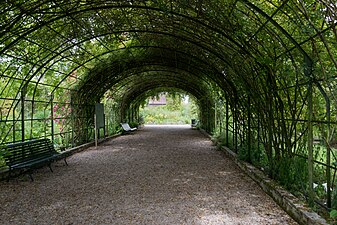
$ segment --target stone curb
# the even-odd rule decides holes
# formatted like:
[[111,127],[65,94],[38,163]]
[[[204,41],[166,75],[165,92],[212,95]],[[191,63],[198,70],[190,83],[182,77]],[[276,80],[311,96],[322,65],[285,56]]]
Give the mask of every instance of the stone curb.
[[[248,163],[238,159],[237,154],[232,151],[226,147],[222,147],[221,149],[224,154],[232,159],[240,169],[241,169],[252,179],[260,186],[263,191],[273,198],[275,202],[293,218],[297,222],[302,225],[328,225],[327,221],[312,210],[302,201],[290,193],[274,181],[267,177],[263,172],[256,168],[252,165]],[[202,130],[199,130],[208,137],[211,138],[209,134]]]
[[324,219],[308,207],[303,202],[280,186],[274,181],[270,179],[261,171],[249,164],[238,159],[236,154],[229,149],[223,146],[222,151],[228,156],[250,177],[261,187],[263,191],[272,197],[277,204],[281,207],[296,221],[300,224],[307,225],[328,225],[325,219]]
[[[66,154],[67,156],[67,157],[74,154],[82,151],[90,147],[96,146],[95,145],[95,141],[93,141],[88,143],[72,148],[71,148],[62,152],[62,154]],[[98,144],[100,144],[115,138],[121,135],[119,132],[118,134],[117,134],[103,138],[99,140],[98,139]]]

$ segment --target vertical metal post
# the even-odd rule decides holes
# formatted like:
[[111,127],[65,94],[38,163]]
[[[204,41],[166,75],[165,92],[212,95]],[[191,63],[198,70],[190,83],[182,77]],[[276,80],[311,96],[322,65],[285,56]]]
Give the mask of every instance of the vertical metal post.
[[26,90],[26,86],[24,86],[21,91],[21,141],[23,142],[25,139],[25,109],[24,111],[25,107],[25,98]]
[[226,100],[226,146],[229,147],[228,144],[229,146],[229,103],[227,99]]
[[96,123],[97,119],[96,114],[94,114],[94,128],[95,142],[95,147],[99,146],[98,145],[98,141],[97,138],[98,140],[97,127],[97,121]]
[[248,147],[247,145],[248,151],[248,162],[251,162],[251,100],[249,95],[248,97],[248,122],[247,120],[248,126],[247,124],[248,128],[247,137],[248,141],[247,143]]
[[108,124],[108,135],[112,135],[111,131],[113,130],[113,114],[111,108],[110,109],[108,116],[109,123]]
[[314,199],[313,180],[313,121],[313,102],[312,97],[313,99],[313,93],[312,80],[310,77],[308,88],[308,144],[308,181],[309,191],[308,189],[309,195],[309,205],[313,206],[314,204]]
[[127,114],[128,122],[132,121],[131,120],[131,115],[130,110],[133,110],[131,109],[133,108],[130,109],[130,106],[127,110]]
[[139,125],[139,107],[138,102],[135,106],[135,119],[138,125]]
[[308,202],[310,206],[314,206],[314,199],[313,178],[314,167],[313,156],[313,81],[312,66],[313,64],[310,58],[306,57],[304,59],[306,64],[304,69],[304,73],[306,77],[308,77],[308,108],[308,123],[307,121],[308,129],[308,138],[307,142],[308,152],[308,188],[309,198]]
[[45,106],[43,110],[44,115],[43,119],[44,117],[43,123],[44,121],[44,138],[47,138],[47,119],[46,112],[46,108]]
[[330,116],[331,118],[330,111],[330,103],[328,100],[326,109],[327,111],[327,133],[326,142],[327,152],[326,161],[327,167],[326,167],[327,185],[327,207],[330,208],[331,208],[331,191],[330,187],[332,186],[331,183],[331,171],[330,167],[331,161],[331,150],[329,142],[330,138]]
[[108,111],[107,109],[107,114],[105,114],[106,118],[105,117],[106,123],[106,133],[108,137],[109,135],[109,121],[110,123],[109,119],[110,113],[108,108],[107,107]]
[[106,130],[105,121],[106,121],[105,118],[105,112],[103,115],[103,137],[104,139],[108,136],[106,134]]
[[217,131],[217,107],[216,100],[215,98],[214,105],[214,123],[215,131]]
[[235,128],[236,130],[235,123],[235,118],[236,120],[235,115],[235,104],[234,102],[234,106],[232,110],[232,121],[233,119],[232,124],[232,130],[233,128],[232,135],[233,135],[232,138],[232,142],[234,150],[236,149],[235,144],[235,138],[236,140],[235,135]]
[[233,139],[234,151],[237,153],[238,148],[237,143],[237,131],[238,127],[237,118],[237,102],[236,100],[238,99],[235,99],[233,110]]
[[330,101],[329,97],[325,92],[321,85],[318,83],[316,83],[316,85],[319,91],[320,91],[324,98],[326,103],[326,109],[327,127],[327,131],[325,139],[325,145],[327,150],[326,159],[326,165],[327,163],[326,169],[327,189],[327,207],[330,208],[331,208],[331,191],[330,187],[332,186],[331,183],[331,167],[330,169],[331,163],[331,150],[329,142],[330,142],[330,134],[331,116]]
[[133,123],[134,119],[134,107],[132,103],[131,105],[131,117],[130,121],[132,121]]
[[[327,189],[327,207],[331,209],[331,191],[330,187],[332,186],[331,183],[331,170],[330,166],[331,162],[331,150],[329,142],[330,140],[330,134],[331,116],[330,101],[329,97],[324,90],[320,84],[320,83],[317,82],[315,83],[318,89],[323,96],[325,100],[326,104],[326,110],[327,126],[326,143],[327,152],[326,157],[326,165],[327,163],[326,169]],[[312,87],[313,83],[312,76],[312,62],[307,60],[307,65],[308,65],[305,71],[306,75],[310,77],[311,89],[311,93],[312,91]],[[312,98],[312,92],[311,94],[311,100]]]
[[75,124],[74,109],[73,99],[71,96],[70,105],[70,110],[71,126],[71,140],[72,138],[71,144],[73,148],[75,145],[74,134]]
[[133,120],[136,122],[138,122],[137,117],[137,106],[135,102],[133,105]]
[[213,106],[210,102],[208,110],[208,132],[211,133],[213,125],[212,120],[213,119],[214,121],[214,115],[213,111],[211,111],[213,107]]
[[12,124],[13,128],[13,143],[17,142],[16,141],[16,125],[15,127],[16,124],[15,119],[16,121],[15,112],[16,111],[14,108],[13,113],[13,120]]
[[260,118],[261,117],[257,116],[257,148],[260,149]]
[[268,106],[267,104],[268,110],[268,119],[267,117],[268,123],[268,147],[267,151],[269,160],[270,167],[269,176],[272,178],[274,178],[274,172],[275,174],[274,168],[273,147],[273,124],[274,120],[273,109],[273,93],[271,77],[269,75],[267,80],[269,85],[268,92]]
[[53,103],[54,104],[53,102],[54,96],[52,92],[50,101],[51,111],[51,135],[52,143],[54,143],[54,107]]
[[85,131],[84,133],[83,131],[83,136],[86,142],[87,142],[91,141],[90,136],[92,125],[92,115],[90,111],[91,111],[91,107],[88,103],[88,105],[83,105],[79,106],[83,109],[81,109],[81,115],[83,115],[83,118],[81,119],[81,123],[82,121],[86,124],[83,127]]
[[132,110],[132,120],[135,122],[137,122],[136,117],[136,110],[135,103],[133,103]]

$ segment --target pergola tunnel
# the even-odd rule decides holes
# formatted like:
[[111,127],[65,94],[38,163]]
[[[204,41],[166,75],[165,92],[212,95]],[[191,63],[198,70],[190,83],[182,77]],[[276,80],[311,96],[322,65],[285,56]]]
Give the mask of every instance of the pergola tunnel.
[[[63,151],[95,140],[95,113],[98,103],[104,106],[104,122],[98,136],[105,137],[119,133],[121,121],[139,126],[139,110],[147,98],[163,92],[183,93],[192,97],[198,106],[198,127],[211,134],[219,147],[226,146],[236,152],[239,158],[253,164],[299,197],[332,212],[337,209],[336,173],[337,165],[337,110],[337,12],[337,5],[333,0],[285,1],[226,0],[218,1],[188,0],[181,1],[161,0],[154,1],[134,0],[120,1],[84,0],[64,1],[44,0],[18,1],[14,0],[1,3],[0,10],[0,132],[1,157],[7,154],[6,145],[13,143],[42,138],[49,138],[58,151]],[[1,160],[2,169],[7,165]]]

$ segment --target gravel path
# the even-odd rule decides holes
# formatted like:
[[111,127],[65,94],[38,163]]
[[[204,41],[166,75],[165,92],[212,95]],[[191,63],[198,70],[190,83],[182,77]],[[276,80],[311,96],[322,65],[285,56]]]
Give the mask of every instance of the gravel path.
[[210,140],[198,131],[191,129],[187,126],[147,126],[132,134],[118,137],[100,145],[97,149],[93,147],[72,156],[68,159],[69,167],[61,161],[54,164],[54,173],[50,172],[48,168],[42,168],[34,172],[35,181],[31,182],[25,176],[6,182],[0,182],[0,224],[122,224],[212,224],[216,225],[225,224],[296,224],[291,218],[274,203],[272,199],[268,196],[230,160],[226,158],[212,146]]

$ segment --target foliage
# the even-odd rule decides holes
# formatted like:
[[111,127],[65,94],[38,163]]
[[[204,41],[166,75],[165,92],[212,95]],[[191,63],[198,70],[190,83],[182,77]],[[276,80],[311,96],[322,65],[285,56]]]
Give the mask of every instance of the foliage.
[[130,122],[129,125],[131,128],[135,128],[134,127],[138,128],[139,124],[140,123],[134,122]]
[[196,108],[195,103],[190,101],[187,103],[183,103],[182,96],[178,95],[166,95],[166,99],[167,103],[166,105],[156,106],[146,106],[140,110],[140,115],[143,117],[146,124],[187,124],[191,123],[191,118],[196,118],[195,109]]
[[[332,208],[336,210],[337,210],[337,188],[335,188],[334,187],[332,194]],[[335,182],[335,187],[336,187],[337,181],[336,179]]]
[[0,169],[4,168],[5,166],[6,168],[6,165],[4,157],[9,155],[11,154],[9,150],[8,152],[8,148],[5,145],[1,145],[3,146],[0,146]]
[[337,210],[333,209],[334,210],[331,210],[329,214],[331,219],[332,219],[332,223],[335,224],[337,221]]
[[[219,145],[226,143],[232,148],[237,150],[240,157],[266,169],[269,174],[291,189],[306,190],[305,162],[294,155],[307,156],[311,126],[310,117],[314,121],[313,132],[323,147],[314,149],[314,159],[325,164],[328,149],[337,142],[336,124],[337,120],[337,50],[336,46],[337,34],[335,26],[337,18],[335,1],[232,1],[169,1],[165,0],[151,1],[22,1],[3,1],[0,7],[1,34],[0,39],[0,144],[45,136],[54,138],[57,145],[64,146],[76,145],[93,140],[93,105],[101,101],[107,106],[106,117],[108,134],[116,133],[122,119],[136,124],[140,106],[146,103],[147,98],[161,92],[179,89],[196,97],[197,112],[181,112],[181,95],[175,96],[165,109],[157,108],[160,113],[147,112],[143,116],[146,122],[175,122],[188,123],[193,118],[199,118],[203,129],[214,134]],[[314,180],[322,182],[327,179],[324,166],[314,164]],[[313,107],[309,107],[311,95]],[[230,126],[225,132],[225,124]],[[228,133],[228,140],[223,140]]]
[[307,162],[305,159],[297,157],[294,157],[290,158],[283,158],[278,161],[275,162],[274,171],[273,171],[275,175],[275,179],[280,182],[280,184],[287,188],[289,190],[295,193],[295,194],[305,190],[306,188],[306,184],[308,177],[307,167]]
[[[218,150],[221,150],[221,147],[225,146],[227,141],[226,139],[226,135],[223,133],[219,132],[215,132],[212,136],[211,140],[212,140],[213,143],[217,146]],[[233,148],[232,137],[233,136],[229,135],[228,144],[228,146],[226,147]]]

